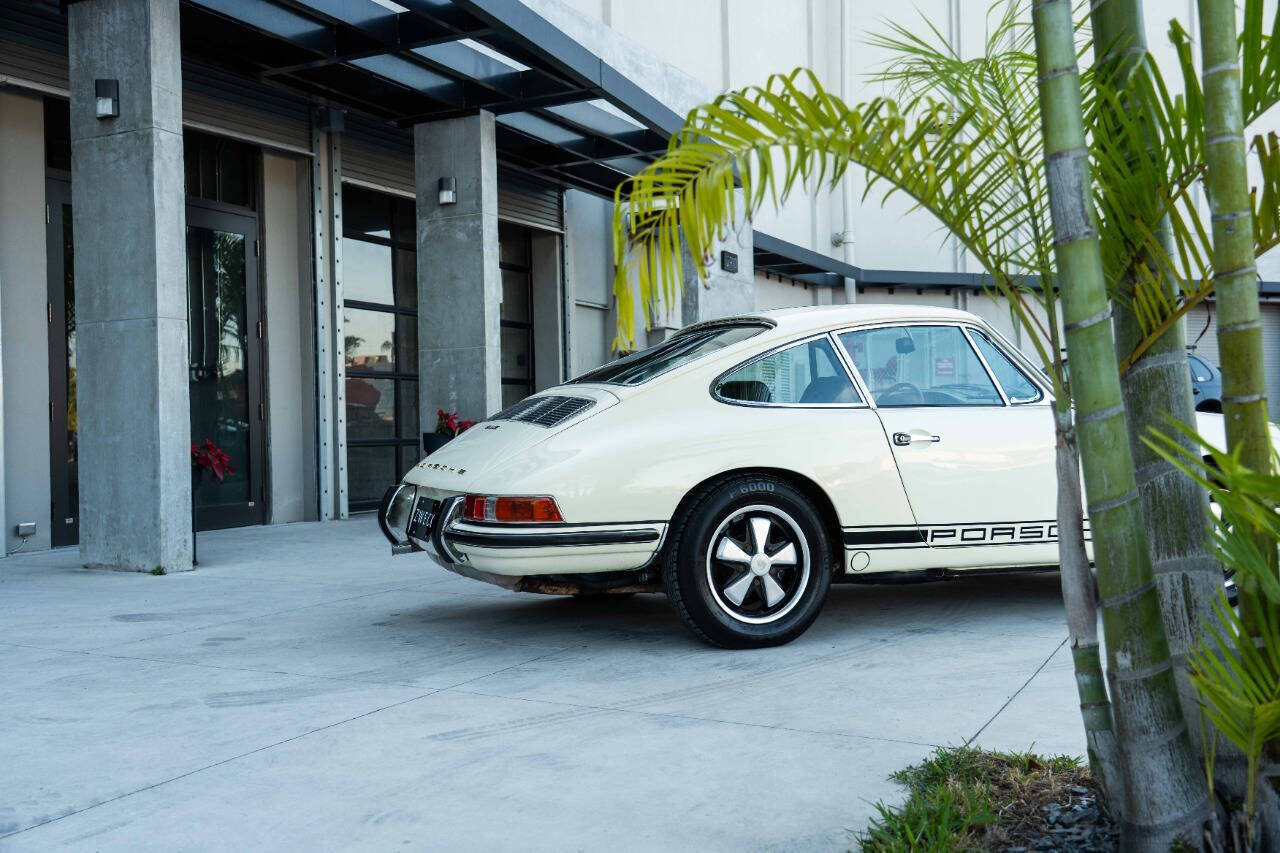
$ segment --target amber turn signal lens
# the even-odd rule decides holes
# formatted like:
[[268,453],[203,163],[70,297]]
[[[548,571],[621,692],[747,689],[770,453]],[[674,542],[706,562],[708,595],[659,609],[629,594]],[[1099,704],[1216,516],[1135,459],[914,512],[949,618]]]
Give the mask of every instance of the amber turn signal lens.
[[509,497],[474,495],[467,495],[464,502],[464,519],[474,521],[485,521],[507,523],[544,523],[563,522],[562,517],[554,499],[548,496],[527,496]]

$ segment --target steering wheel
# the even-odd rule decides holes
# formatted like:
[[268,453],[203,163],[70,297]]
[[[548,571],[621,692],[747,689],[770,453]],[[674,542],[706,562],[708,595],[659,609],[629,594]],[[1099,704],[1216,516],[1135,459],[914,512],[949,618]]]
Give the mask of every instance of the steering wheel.
[[[892,400],[891,402],[901,404],[924,404],[923,394],[918,387],[908,382],[898,382],[891,386],[879,396],[883,398],[888,398],[902,396],[901,400]],[[889,400],[879,400],[876,402],[890,402]]]

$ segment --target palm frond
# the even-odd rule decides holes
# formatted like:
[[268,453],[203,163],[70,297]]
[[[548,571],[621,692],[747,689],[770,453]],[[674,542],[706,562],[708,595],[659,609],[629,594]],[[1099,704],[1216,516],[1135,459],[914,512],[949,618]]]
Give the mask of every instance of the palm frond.
[[[1006,269],[1018,260],[1029,207],[1044,205],[1039,198],[1024,204],[1015,190],[1020,160],[998,142],[997,126],[979,105],[959,106],[925,94],[903,105],[885,97],[851,107],[825,89],[811,72],[800,68],[787,75],[773,75],[764,86],[730,92],[692,111],[662,157],[618,188],[615,209],[615,287],[620,309],[620,341],[632,340],[633,330],[624,324],[635,308],[628,282],[636,281],[643,311],[655,300],[673,301],[682,281],[685,248],[701,274],[727,228],[760,210],[767,202],[778,206],[798,187],[835,186],[854,167],[867,179],[865,193],[899,191],[943,222],[985,266]],[[1025,114],[1016,118],[1015,128],[1031,148],[1026,157],[1039,160],[1038,142],[1030,131],[1038,117]]]

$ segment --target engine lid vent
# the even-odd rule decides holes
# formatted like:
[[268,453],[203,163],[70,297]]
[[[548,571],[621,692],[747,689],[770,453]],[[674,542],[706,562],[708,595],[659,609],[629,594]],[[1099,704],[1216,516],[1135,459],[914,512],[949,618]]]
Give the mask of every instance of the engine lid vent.
[[549,427],[555,426],[595,405],[595,401],[589,398],[553,395],[549,396],[528,398],[493,416],[492,420],[509,420]]

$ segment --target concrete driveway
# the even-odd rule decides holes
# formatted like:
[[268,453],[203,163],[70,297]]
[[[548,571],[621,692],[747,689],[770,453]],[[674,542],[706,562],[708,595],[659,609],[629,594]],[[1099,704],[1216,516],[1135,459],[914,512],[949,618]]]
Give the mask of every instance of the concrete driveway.
[[201,535],[198,571],[162,577],[82,570],[73,549],[0,560],[0,850],[369,849],[676,850],[847,849],[877,801],[903,796],[887,775],[942,745],[973,740],[986,747],[1081,754],[1083,746],[1056,574],[899,586],[836,586],[817,625],[791,646],[755,652],[721,652],[694,641],[658,595],[588,602],[514,594],[448,574],[420,556],[391,557],[372,519],[256,528]]

